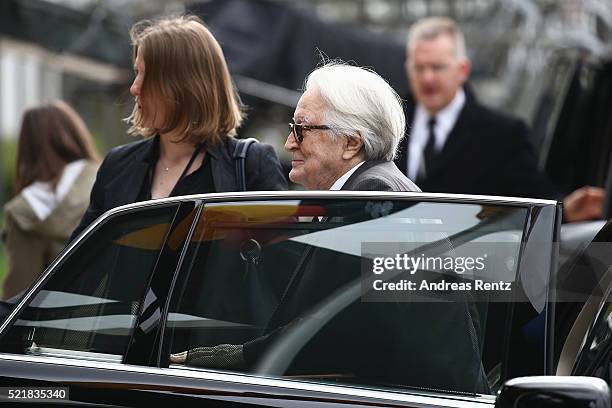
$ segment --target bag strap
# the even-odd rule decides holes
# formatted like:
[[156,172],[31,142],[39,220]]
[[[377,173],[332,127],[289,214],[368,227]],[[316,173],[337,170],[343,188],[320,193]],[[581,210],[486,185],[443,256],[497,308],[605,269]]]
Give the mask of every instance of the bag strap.
[[233,157],[235,161],[235,166],[236,178],[239,189],[239,191],[247,191],[246,180],[246,159],[249,147],[254,143],[258,141],[254,138],[248,138],[244,139],[237,140],[237,143],[233,153]]

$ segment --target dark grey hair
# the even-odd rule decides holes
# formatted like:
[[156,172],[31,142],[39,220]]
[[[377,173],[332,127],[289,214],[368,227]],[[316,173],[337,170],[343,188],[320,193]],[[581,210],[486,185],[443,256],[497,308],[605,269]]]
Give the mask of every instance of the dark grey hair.
[[405,118],[400,98],[390,85],[374,71],[368,69],[337,62],[331,62],[313,71],[306,79],[305,90],[316,87],[327,106],[325,117],[326,124],[332,127],[332,132],[333,137],[344,135],[360,136],[363,140],[366,160],[383,160],[390,161],[395,158],[398,146],[404,135],[405,127]]

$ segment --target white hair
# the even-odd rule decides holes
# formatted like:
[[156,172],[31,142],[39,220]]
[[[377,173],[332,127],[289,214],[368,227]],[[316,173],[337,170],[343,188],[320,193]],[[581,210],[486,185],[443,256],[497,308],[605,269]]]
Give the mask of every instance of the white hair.
[[306,79],[305,90],[313,87],[317,87],[323,100],[327,106],[325,116],[326,124],[332,128],[332,133],[335,138],[341,135],[353,135],[362,137],[364,145],[366,160],[382,160],[390,161],[395,158],[398,146],[404,135],[405,127],[405,118],[400,98],[390,85],[381,77],[372,70],[336,62],[331,62],[313,71]]

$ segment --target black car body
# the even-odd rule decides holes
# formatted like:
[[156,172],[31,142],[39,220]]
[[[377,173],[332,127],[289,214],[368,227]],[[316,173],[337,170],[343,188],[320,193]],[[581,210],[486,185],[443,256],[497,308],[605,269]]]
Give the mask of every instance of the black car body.
[[[147,404],[285,406],[430,406],[437,407],[493,406],[503,383],[517,377],[554,375],[562,359],[569,374],[600,377],[608,381],[611,335],[608,320],[607,258],[583,250],[569,258],[558,274],[558,238],[560,227],[560,205],[555,201],[439,194],[359,192],[261,192],[200,195],[151,201],[120,207],[105,214],[70,244],[26,294],[0,327],[0,376],[5,402],[16,397],[7,390],[64,387],[70,397],[59,402],[74,405],[140,406]],[[266,336],[273,337],[246,368],[170,363],[169,355],[197,347],[224,344],[244,345]],[[596,263],[591,284],[567,294],[567,286]],[[409,267],[399,261],[408,258],[433,263]],[[604,227],[594,241],[607,242],[608,227]],[[408,290],[410,280],[425,285],[423,290]],[[567,339],[578,339],[578,347],[565,346]],[[280,316],[295,316],[274,326]],[[582,311],[590,304],[591,314]],[[575,329],[577,321],[587,322]]]

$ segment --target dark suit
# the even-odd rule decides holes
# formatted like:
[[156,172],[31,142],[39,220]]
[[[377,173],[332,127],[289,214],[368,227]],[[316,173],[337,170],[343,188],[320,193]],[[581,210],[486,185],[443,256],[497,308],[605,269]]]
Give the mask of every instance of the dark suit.
[[[352,373],[367,383],[378,382],[474,392],[487,392],[488,388],[480,360],[479,344],[466,302],[446,303],[363,303],[358,299],[338,314],[299,352],[289,368],[289,373]],[[308,247],[291,277],[287,288],[265,331],[265,335],[245,344],[243,350],[245,359],[250,366],[288,330],[322,302],[361,278],[361,257],[345,255],[324,247]],[[405,177],[392,162],[369,161],[355,171],[343,186],[344,190],[419,191],[415,184]],[[351,223],[350,219],[341,219],[346,223]]]
[[342,190],[365,191],[421,191],[416,185],[403,174],[393,162],[380,161],[368,161],[362,164],[349,178],[342,187]]
[[[95,182],[91,192],[90,203],[81,221],[71,236],[70,241],[75,237],[99,216],[108,210],[119,206],[135,202],[148,175],[151,157],[155,155],[158,142],[157,137],[152,137],[143,140],[116,147],[108,153],[99,168]],[[246,178],[248,190],[287,190],[287,181],[283,174],[279,160],[272,146],[261,143],[254,143],[249,149],[246,161]],[[232,154],[237,143],[236,139],[227,137],[222,144],[205,150],[211,161],[212,176],[216,192],[227,192],[240,190],[236,178],[235,163]],[[193,190],[192,195],[199,192]]]
[[[433,168],[425,179],[418,181],[419,187],[426,192],[464,193],[469,194],[500,195],[539,198],[559,198],[553,188],[537,168],[537,159],[535,151],[528,138],[528,129],[522,121],[485,107],[479,103],[468,89],[465,90],[466,102],[442,149],[438,154]],[[410,129],[414,117],[415,109],[414,102],[409,99],[406,106],[407,135],[403,140],[399,156],[395,161],[399,169],[406,174]]]

